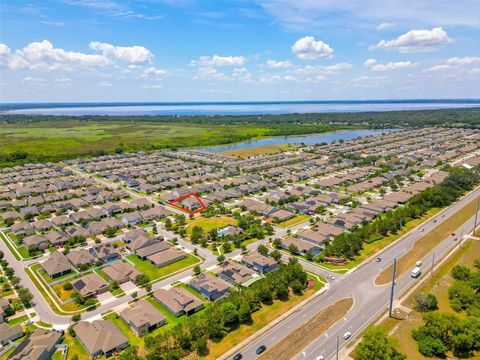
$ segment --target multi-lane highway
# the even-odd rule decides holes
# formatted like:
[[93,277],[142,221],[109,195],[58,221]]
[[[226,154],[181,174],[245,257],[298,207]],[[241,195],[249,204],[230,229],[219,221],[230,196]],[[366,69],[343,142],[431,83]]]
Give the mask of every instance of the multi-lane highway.
[[[379,273],[392,264],[394,258],[399,258],[410,250],[415,242],[417,240],[459,211],[467,204],[480,196],[480,187],[472,192],[425,223],[411,231],[379,255],[382,259],[379,263],[373,259],[352,273],[336,277],[335,281],[331,282],[329,290],[286,318],[242,348],[232,349],[228,356],[238,352],[242,353],[244,359],[253,359],[259,357],[254,351],[261,345],[265,345],[267,349],[272,347],[295,329],[303,324],[320,311],[340,299],[353,296],[354,304],[346,316],[331,327],[327,332],[304,349],[298,349],[297,359],[305,359],[312,360],[321,355],[326,359],[335,358],[337,343],[337,335],[340,339],[340,350],[346,346],[347,341],[343,340],[343,335],[348,331],[352,333],[354,338],[366,326],[388,308],[390,289],[389,284],[382,286],[376,286],[375,280]],[[438,262],[455,247],[459,245],[459,241],[455,241],[453,236],[447,236],[433,251]],[[397,297],[417,280],[410,277],[409,272],[399,277],[396,281],[395,297]],[[465,235],[473,230],[474,215],[455,232],[457,238],[462,229]],[[432,261],[432,253],[428,253],[423,259],[415,259],[423,262],[422,268],[426,277]]]

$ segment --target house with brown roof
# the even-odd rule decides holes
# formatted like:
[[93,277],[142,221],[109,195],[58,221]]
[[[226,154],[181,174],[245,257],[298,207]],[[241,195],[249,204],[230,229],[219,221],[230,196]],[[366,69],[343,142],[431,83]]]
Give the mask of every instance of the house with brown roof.
[[166,217],[170,215],[170,214],[166,209],[162,207],[157,206],[155,207],[141,211],[140,214],[145,220],[150,221],[161,219]]
[[140,336],[166,324],[167,322],[165,316],[159,311],[149,302],[146,300],[139,300],[130,307],[122,311],[119,315],[130,327],[137,336]]
[[159,240],[153,238],[149,238],[145,235],[139,235],[137,238],[126,245],[127,249],[128,249],[133,252],[142,248],[152,245],[159,242]]
[[83,321],[78,322],[73,328],[77,338],[80,341],[91,357],[95,357],[103,355],[108,358],[115,353],[121,351],[129,346],[129,340],[117,326],[111,320],[96,320],[91,322]]
[[56,350],[55,346],[63,340],[63,332],[55,331],[49,331],[38,329],[28,335],[7,359],[12,360],[46,360],[51,358]]
[[14,341],[18,339],[23,336],[23,333],[22,328],[20,324],[18,324],[11,326],[6,323],[1,323],[0,326],[0,345],[7,345],[10,341]]
[[46,273],[53,279],[67,274],[71,272],[72,268],[70,263],[65,255],[58,251],[49,255],[48,259],[41,264]]
[[217,271],[218,276],[222,279],[234,285],[241,285],[253,279],[256,274],[254,271],[242,265],[232,261],[225,261],[221,267]]
[[322,245],[327,239],[328,238],[318,231],[314,231],[310,229],[307,229],[297,233],[297,238],[308,241],[317,245]]
[[109,289],[109,285],[97,272],[93,272],[74,281],[73,280],[72,285],[77,292],[83,297],[88,297],[93,296],[107,292]]
[[95,262],[95,258],[93,256],[88,250],[84,249],[79,249],[81,250],[70,251],[66,256],[71,263],[76,267],[93,264]]
[[273,259],[260,254],[256,252],[252,252],[247,255],[242,257],[242,264],[259,272],[262,274],[278,269],[278,263]]
[[153,293],[153,298],[161,304],[175,316],[178,317],[184,314],[190,315],[200,310],[204,307],[203,302],[197,297],[185,289],[180,287],[172,287],[167,290],[163,289],[159,289]]
[[121,256],[118,251],[118,250],[113,247],[110,243],[105,243],[107,244],[101,244],[97,246],[92,248],[90,251],[92,254],[94,256],[100,260],[106,262],[116,259],[120,258]]
[[26,222],[21,222],[12,225],[11,228],[12,233],[16,235],[22,236],[26,236],[34,234],[34,229],[32,225],[30,223]]
[[161,251],[146,257],[154,265],[158,267],[162,267],[183,259],[186,258],[186,254],[183,251],[171,248]]
[[63,245],[68,239],[67,235],[61,231],[59,230],[55,230],[57,231],[50,232],[47,234],[45,236],[50,243],[55,246]]
[[304,255],[308,253],[317,254],[322,250],[319,246],[309,242],[296,238],[291,237],[287,237],[282,239],[281,238],[281,242],[280,247],[289,250],[293,247],[295,247],[297,252],[300,254]]
[[31,250],[42,250],[46,249],[49,245],[48,246],[48,241],[45,236],[34,234],[36,235],[31,235],[24,238],[23,242],[28,249]]
[[145,260],[150,256],[155,254],[169,249],[167,242],[163,241],[157,241],[151,245],[143,247],[135,251],[135,252],[140,259]]
[[192,278],[188,284],[191,288],[197,291],[210,301],[214,301],[228,294],[229,290],[229,285],[225,282],[214,276],[208,273],[201,273],[199,276]]
[[142,274],[134,265],[120,261],[117,261],[101,269],[112,281],[116,281],[121,284],[130,281],[134,282],[137,277]]
[[48,220],[44,219],[42,220],[38,220],[32,223],[32,227],[33,226],[35,230],[40,231],[47,231],[53,228],[54,226],[52,222]]

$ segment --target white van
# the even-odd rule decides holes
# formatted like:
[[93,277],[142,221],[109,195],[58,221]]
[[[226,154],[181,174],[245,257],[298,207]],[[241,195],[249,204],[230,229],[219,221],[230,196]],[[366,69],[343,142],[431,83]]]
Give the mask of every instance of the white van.
[[422,263],[420,260],[416,262],[416,267],[419,267],[423,264]]
[[421,268],[417,266],[417,267],[414,268],[411,272],[411,277],[414,278],[418,278],[421,274]]

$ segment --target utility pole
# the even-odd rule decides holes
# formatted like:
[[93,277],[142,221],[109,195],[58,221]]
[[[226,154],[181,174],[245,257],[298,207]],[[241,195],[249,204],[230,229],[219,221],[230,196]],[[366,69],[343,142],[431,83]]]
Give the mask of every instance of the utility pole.
[[389,315],[390,319],[392,317],[393,307],[393,300],[395,283],[396,267],[396,258],[394,258],[392,276],[391,292],[390,296]]
[[432,257],[431,273],[431,276],[433,276],[434,263],[435,259],[435,252],[433,252]]
[[463,233],[463,228],[462,226],[461,231],[459,243],[460,248],[462,248]]
[[338,360],[339,356],[339,337],[337,334],[337,338],[336,341],[337,339],[336,350],[336,360]]

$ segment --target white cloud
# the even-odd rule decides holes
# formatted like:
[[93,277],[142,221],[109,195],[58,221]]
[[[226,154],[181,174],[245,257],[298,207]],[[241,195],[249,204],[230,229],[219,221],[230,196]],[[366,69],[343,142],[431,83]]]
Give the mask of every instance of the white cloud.
[[241,56],[224,56],[215,55],[211,56],[202,56],[197,60],[192,60],[189,65],[204,67],[212,67],[235,66],[243,66],[246,61],[245,57]]
[[450,43],[453,41],[442,28],[438,27],[431,30],[412,30],[402,35],[395,39],[389,40],[382,40],[376,45],[369,48],[373,49],[396,50],[402,53],[412,53],[429,52],[437,50],[440,47]]
[[164,75],[166,74],[166,70],[153,67],[148,67],[150,68],[146,68],[143,72],[144,75],[149,76],[159,76]]
[[151,62],[154,56],[148,49],[142,46],[132,46],[128,47],[116,46],[106,43],[96,42],[90,42],[89,47],[94,50],[101,52],[104,56],[108,58],[112,58],[127,62],[133,64],[143,64]]
[[73,80],[71,78],[67,77],[57,77],[59,78],[55,78],[55,82],[60,83],[69,83]]
[[272,68],[288,68],[292,66],[292,63],[288,60],[280,61],[272,60],[268,60],[266,63],[267,67]]
[[252,74],[251,76],[250,72],[244,67],[240,68],[237,68],[233,69],[232,73],[232,77],[242,82],[248,83],[253,81]]
[[76,67],[98,67],[110,65],[112,61],[101,55],[94,55],[77,52],[67,51],[63,49],[56,48],[47,39],[40,42],[33,42],[29,44],[22,49],[18,49],[13,54],[5,44],[0,45],[0,64],[11,69],[35,69],[48,71],[52,71],[61,69],[66,70],[72,70]]
[[369,59],[364,62],[364,67],[368,68],[372,71],[376,72],[380,72],[396,70],[405,69],[414,67],[418,65],[418,63],[414,63],[410,61],[388,62],[390,63],[382,64],[378,63],[375,59]]
[[41,83],[45,82],[45,80],[41,78],[37,78],[28,76],[29,77],[24,77],[22,80],[22,82],[29,83]]
[[114,85],[105,81],[101,81],[99,84],[98,82],[98,86],[101,87],[111,87]]
[[446,62],[446,64],[454,66],[467,66],[471,65],[480,64],[480,57],[452,57],[454,58],[449,58]]
[[450,72],[451,75],[454,72],[458,74],[460,73],[464,73],[468,72],[472,70],[471,68],[475,66],[480,64],[480,57],[452,57],[443,62],[444,63],[434,65],[429,68],[422,70],[426,73],[431,73]]
[[313,36],[306,36],[294,42],[296,43],[291,47],[292,52],[296,54],[299,59],[306,60],[314,60],[324,58],[329,58],[333,56],[333,49],[327,44],[320,40],[317,41]]
[[353,67],[350,63],[336,63],[338,64],[326,65],[307,65],[303,67],[298,67],[292,71],[298,74],[331,74],[339,72],[350,69]]
[[159,89],[163,88],[163,85],[161,84],[153,84],[149,85],[144,85],[143,88],[148,89]]
[[378,30],[386,30],[391,29],[396,27],[396,24],[393,22],[382,22],[375,28]]

